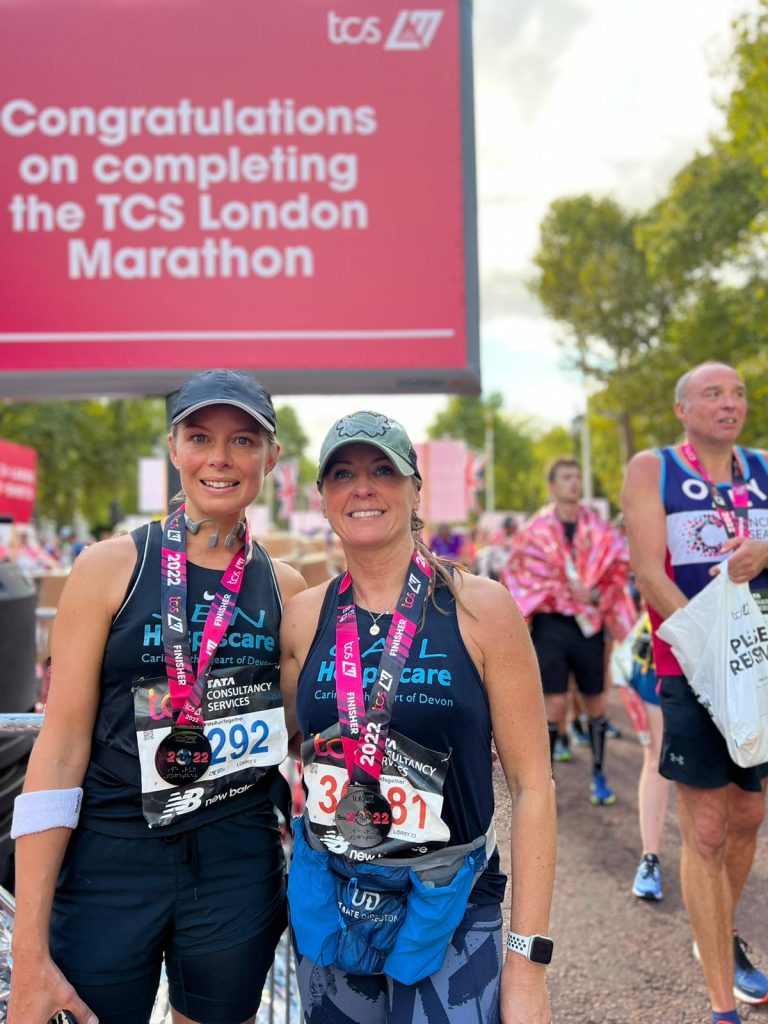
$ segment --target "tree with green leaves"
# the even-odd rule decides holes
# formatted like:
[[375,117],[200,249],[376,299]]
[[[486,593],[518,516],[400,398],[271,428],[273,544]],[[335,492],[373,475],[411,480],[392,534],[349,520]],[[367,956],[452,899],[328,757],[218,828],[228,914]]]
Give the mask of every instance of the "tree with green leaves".
[[0,403],[0,437],[35,449],[38,457],[38,485],[37,516],[50,520],[58,527],[72,523],[79,514],[93,526],[110,527],[118,507],[125,514],[137,511],[137,459],[152,455],[165,437],[165,416],[162,400],[103,400],[74,402]]
[[[563,343],[571,364],[582,370],[592,387],[590,410],[599,441],[596,454],[606,458],[611,432],[616,430],[620,445],[618,468],[637,448],[674,442],[680,427],[671,410],[674,382],[686,368],[709,359],[726,359],[743,372],[753,394],[753,412],[744,438],[749,442],[768,437],[768,409],[754,400],[768,367],[768,262],[766,231],[768,210],[768,0],[760,0],[756,10],[736,20],[730,71],[733,85],[725,107],[726,129],[676,173],[666,194],[650,210],[630,214],[611,199],[585,195],[555,199],[543,221],[531,288],[547,312],[564,327]],[[617,471],[611,462],[609,490],[613,501]]]
[[277,438],[281,447],[281,456],[285,458],[297,457],[301,459],[309,440],[302,428],[295,410],[292,406],[285,405],[276,408],[277,428]]
[[[737,365],[748,377],[758,378],[760,360],[768,348],[768,251],[766,247],[766,217],[768,213],[768,181],[765,170],[768,160],[768,0],[760,0],[757,10],[736,20],[731,68],[734,85],[725,106],[727,126],[708,151],[697,155],[676,175],[666,196],[653,208],[637,235],[653,279],[666,279],[674,288],[675,302],[664,341],[677,368],[708,359],[725,359]],[[768,416],[755,417],[751,427],[765,435]]]
[[[636,234],[642,218],[625,212],[615,200],[584,195],[555,199],[541,224],[539,246],[533,260],[537,270],[529,286],[544,308],[565,330],[562,340],[572,366],[578,367],[588,381],[599,384],[616,381],[630,386],[639,365],[658,344],[668,319],[672,296],[667,281],[653,279],[648,273],[645,256],[636,243]],[[625,459],[635,451],[631,403],[627,400],[615,410],[615,419]]]

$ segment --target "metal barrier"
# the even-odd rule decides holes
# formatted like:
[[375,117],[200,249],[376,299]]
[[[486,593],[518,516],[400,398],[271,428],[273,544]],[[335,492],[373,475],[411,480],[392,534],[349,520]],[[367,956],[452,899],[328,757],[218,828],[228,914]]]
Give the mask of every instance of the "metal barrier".
[[[300,1024],[301,1016],[300,1003],[296,986],[294,956],[287,930],[281,938],[277,948],[274,961],[266,980],[262,995],[262,1001],[257,1017],[257,1024]],[[5,1024],[7,999],[9,994],[12,965],[10,952],[15,904],[13,896],[0,885],[0,1024]],[[44,715],[36,713],[0,714],[0,735],[7,735],[40,731]],[[166,977],[164,970],[151,1018],[150,1024],[171,1024],[171,1014]]]
[[5,713],[0,715],[0,735],[5,734],[15,734],[32,732],[36,734],[41,728],[44,716],[40,713]]

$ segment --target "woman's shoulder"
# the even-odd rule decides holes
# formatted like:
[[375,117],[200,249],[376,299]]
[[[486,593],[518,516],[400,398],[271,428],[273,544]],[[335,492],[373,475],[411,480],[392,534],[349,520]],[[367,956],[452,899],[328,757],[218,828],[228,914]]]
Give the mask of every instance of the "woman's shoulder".
[[517,606],[508,589],[500,582],[468,572],[459,572],[454,575],[455,584],[460,603],[464,604],[468,609],[476,614],[486,612],[492,609],[507,610],[516,609]]
[[127,534],[96,542],[88,546],[78,555],[73,564],[65,590],[70,598],[74,597],[85,596],[92,600],[95,596],[105,601],[109,611],[116,611],[123,597],[136,562],[137,548],[131,535]]
[[516,601],[503,583],[469,573],[463,572],[456,575],[458,601],[457,612],[462,629],[484,646],[500,642],[527,630],[524,618]]
[[99,541],[89,545],[82,551],[73,564],[71,572],[72,577],[103,572],[117,571],[122,567],[129,566],[132,571],[137,552],[136,545],[130,533]]

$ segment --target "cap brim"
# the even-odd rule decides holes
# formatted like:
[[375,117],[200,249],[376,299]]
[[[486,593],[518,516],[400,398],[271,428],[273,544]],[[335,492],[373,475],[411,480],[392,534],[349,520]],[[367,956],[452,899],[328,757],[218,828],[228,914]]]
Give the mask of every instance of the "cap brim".
[[318,468],[317,482],[321,483],[328,465],[331,460],[338,451],[353,444],[365,444],[377,449],[387,456],[401,476],[410,477],[415,476],[414,467],[398,453],[385,445],[373,439],[349,438],[335,443],[327,453]]
[[243,403],[231,400],[218,398],[197,403],[191,406],[173,418],[170,425],[174,426],[198,410],[213,405],[227,405],[239,408],[250,416],[255,420],[266,430],[271,434],[275,432],[275,425],[271,423],[251,408]]

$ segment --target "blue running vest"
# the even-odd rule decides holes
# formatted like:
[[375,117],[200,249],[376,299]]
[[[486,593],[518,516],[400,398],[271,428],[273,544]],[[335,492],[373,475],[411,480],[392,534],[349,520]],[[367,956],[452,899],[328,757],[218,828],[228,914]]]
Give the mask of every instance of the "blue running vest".
[[[160,612],[160,568],[162,536],[160,522],[134,530],[132,536],[137,548],[137,560],[124,600],[113,621],[105,649],[91,760],[83,785],[84,791],[81,820],[89,829],[107,834],[137,837],[153,835],[142,815],[140,772],[137,751],[132,686],[139,679],[165,675]],[[248,563],[234,616],[213,661],[214,667],[276,663],[279,659],[279,630],[282,604],[271,561],[261,546],[253,544],[253,559]],[[187,610],[191,646],[195,665],[209,607],[222,575],[222,570],[203,568],[187,561],[188,585]],[[265,802],[270,780],[270,774],[247,792],[219,806],[201,810],[161,830],[165,837]]]
[[[492,734],[490,709],[485,688],[461,638],[454,599],[447,587],[438,586],[435,592],[440,611],[428,599],[425,623],[418,631],[400,681],[390,727],[429,749],[452,752],[444,788],[443,818],[451,831],[451,845],[467,844],[487,832],[494,810],[491,747]],[[297,714],[300,729],[305,739],[338,722],[335,681],[335,633],[339,577],[331,582],[314,640],[298,679]],[[369,636],[370,614],[357,608],[357,616],[366,700],[372,685],[392,616],[382,616],[378,623],[382,632],[376,637]],[[497,850],[473,889],[471,901],[479,905],[502,901],[507,877],[500,871]]]

